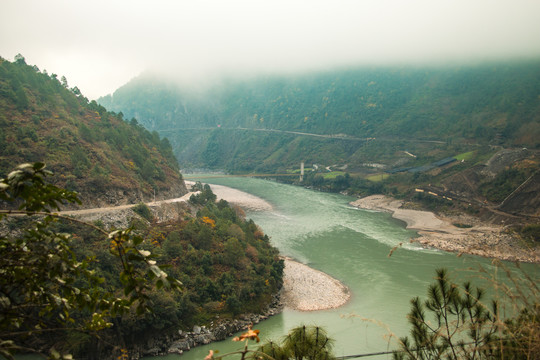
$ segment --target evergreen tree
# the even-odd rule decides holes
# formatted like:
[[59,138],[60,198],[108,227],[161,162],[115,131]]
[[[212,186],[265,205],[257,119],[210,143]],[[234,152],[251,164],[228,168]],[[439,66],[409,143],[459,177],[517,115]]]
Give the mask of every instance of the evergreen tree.
[[[465,282],[462,287],[451,282],[445,269],[437,270],[436,282],[428,287],[428,297],[425,301],[415,298],[411,300],[411,310],[408,316],[411,327],[410,337],[400,338],[400,350],[394,353],[394,360],[445,359],[532,359],[539,354],[540,346],[540,305],[533,300],[529,300],[518,288],[519,295],[524,297],[525,305],[516,318],[503,321],[499,314],[499,305],[494,301],[489,305],[484,302],[484,290]],[[532,293],[539,291],[536,284],[530,283]],[[517,295],[511,300],[517,302]]]
[[277,360],[284,360],[289,359],[300,360],[304,359],[313,360],[330,360],[335,359],[332,350],[334,340],[328,337],[327,333],[323,328],[316,326],[307,326],[303,325],[292,329],[284,339],[280,345],[272,342],[268,342],[259,347],[258,351],[263,353]]

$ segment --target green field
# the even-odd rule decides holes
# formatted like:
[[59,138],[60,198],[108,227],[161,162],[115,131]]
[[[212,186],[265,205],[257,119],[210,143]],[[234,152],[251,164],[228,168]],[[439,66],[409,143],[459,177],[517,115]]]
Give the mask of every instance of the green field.
[[455,159],[459,161],[465,160],[469,160],[472,159],[475,154],[475,151],[471,151],[469,152],[463,153],[455,156]]
[[345,175],[345,172],[341,171],[334,171],[327,173],[322,176],[326,179],[333,179],[340,175]]
[[389,178],[390,175],[385,173],[380,173],[382,174],[377,174],[369,176],[366,179],[373,182],[378,182],[386,179]]

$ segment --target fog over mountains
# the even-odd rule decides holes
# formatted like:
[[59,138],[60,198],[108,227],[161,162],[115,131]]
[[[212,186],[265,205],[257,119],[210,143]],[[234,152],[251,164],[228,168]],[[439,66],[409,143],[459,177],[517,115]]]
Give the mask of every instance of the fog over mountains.
[[[431,141],[431,151],[441,158],[459,151],[469,151],[480,145],[516,147],[537,147],[540,134],[540,63],[535,61],[464,66],[430,67],[370,67],[305,74],[301,76],[269,76],[240,80],[230,79],[202,90],[176,84],[154,75],[144,74],[132,80],[109,96],[98,99],[103,106],[123,113],[128,118],[135,117],[148,128],[168,137],[181,164],[242,170],[261,170],[266,164],[287,165],[304,160],[317,163],[358,165],[365,162],[384,162],[395,155],[395,151],[426,151],[425,146]],[[317,134],[329,137],[302,136],[298,134],[260,131],[262,129]]]

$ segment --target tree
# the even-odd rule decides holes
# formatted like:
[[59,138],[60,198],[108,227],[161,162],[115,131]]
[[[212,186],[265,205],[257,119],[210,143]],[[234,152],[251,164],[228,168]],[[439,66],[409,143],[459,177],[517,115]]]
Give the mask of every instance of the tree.
[[[512,297],[512,301],[517,302],[517,297],[522,297],[525,305],[516,318],[502,321],[499,315],[499,305],[493,300],[489,306],[483,302],[484,290],[466,283],[461,287],[450,281],[446,269],[437,270],[436,282],[428,287],[428,300],[422,301],[418,298],[411,299],[411,310],[408,316],[411,327],[411,341],[408,337],[400,338],[400,350],[394,353],[394,360],[439,359],[530,359],[533,354],[538,354],[540,347],[540,306],[537,302],[537,285],[531,281],[530,288],[533,295],[531,299],[520,289],[511,290],[503,284],[499,285]],[[512,291],[517,291],[518,295],[514,295]]]
[[29,102],[23,87],[22,86],[17,89],[15,93],[16,99],[16,104],[18,109],[21,110],[28,108]]
[[71,90],[73,93],[75,95],[78,97],[82,95],[81,91],[80,90],[77,86],[73,87]]
[[199,181],[192,187],[192,191],[199,191],[199,193],[191,195],[189,199],[190,202],[195,205],[205,205],[208,203],[215,203],[217,197],[212,191],[209,185],[207,184],[202,185]]
[[26,62],[24,56],[22,54],[18,53],[19,54],[15,55],[14,59],[15,63],[20,64],[26,65]]
[[[22,164],[5,178],[0,180],[0,199],[5,208],[0,210],[1,227],[13,230],[0,234],[0,355],[12,360],[16,352],[38,352],[37,348],[43,346],[43,337],[46,333],[50,337],[76,331],[86,334],[94,334],[112,326],[112,318],[125,313],[135,307],[139,315],[150,310],[149,293],[153,286],[160,288],[166,285],[177,289],[181,283],[167,275],[156,263],[155,256],[148,251],[137,249],[143,239],[133,234],[131,229],[117,230],[109,233],[96,226],[54,213],[64,202],[81,204],[75,193],[46,183],[44,178],[51,175],[43,163]],[[88,256],[78,260],[71,247],[72,235],[53,230],[53,225],[60,221],[80,222],[90,230],[97,231],[109,239],[110,252],[121,264],[119,279],[123,289],[121,298],[106,288],[101,277],[97,276],[93,268],[93,258]],[[51,358],[71,358],[51,346],[48,353]]]
[[307,326],[303,325],[292,329],[279,345],[273,342],[268,342],[260,346],[257,351],[265,354],[271,358],[278,360],[286,360],[290,359],[299,360],[305,359],[314,360],[330,360],[335,359],[332,350],[334,340],[329,338],[325,329],[317,326]]
[[290,358],[300,360],[304,358],[312,360],[329,360],[334,358],[331,352],[333,345],[333,339],[329,338],[326,332],[323,328],[316,326],[305,326],[305,325],[292,329],[283,342],[283,348]]
[[145,160],[143,166],[141,170],[141,176],[146,180],[150,181],[155,177],[156,169],[153,163],[150,159],[146,159],[148,160]]
[[193,240],[193,246],[197,249],[199,249],[210,250],[213,240],[212,238],[213,236],[212,230],[207,226],[202,226],[199,231],[198,233]]
[[224,249],[223,256],[225,264],[231,266],[238,267],[241,259],[245,258],[245,251],[241,244],[239,240],[233,237],[229,237],[224,244]]

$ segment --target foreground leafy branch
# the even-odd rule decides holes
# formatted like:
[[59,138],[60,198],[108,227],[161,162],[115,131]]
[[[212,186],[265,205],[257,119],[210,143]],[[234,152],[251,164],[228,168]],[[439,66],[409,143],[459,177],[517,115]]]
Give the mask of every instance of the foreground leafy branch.
[[[67,331],[77,331],[92,335],[112,326],[112,318],[127,313],[133,306],[139,315],[151,310],[148,292],[155,287],[160,288],[165,286],[176,289],[180,287],[180,282],[166,274],[149,251],[137,249],[144,239],[128,229],[117,230],[110,233],[93,225],[53,213],[64,203],[80,203],[76,193],[46,183],[44,178],[51,174],[42,163],[20,165],[5,178],[0,180],[0,203],[7,208],[0,211],[0,354],[11,360],[16,352],[42,352],[54,335]],[[110,252],[121,264],[119,280],[123,289],[123,296],[118,296],[106,288],[103,278],[91,268],[95,257],[89,256],[78,259],[71,247],[72,235],[55,231],[53,224],[62,219],[82,223],[89,231],[97,230],[110,241]],[[53,347],[48,350],[49,358],[70,358],[69,354],[63,355]],[[24,222],[23,229],[13,224],[13,219],[20,219],[22,215],[30,220]]]

